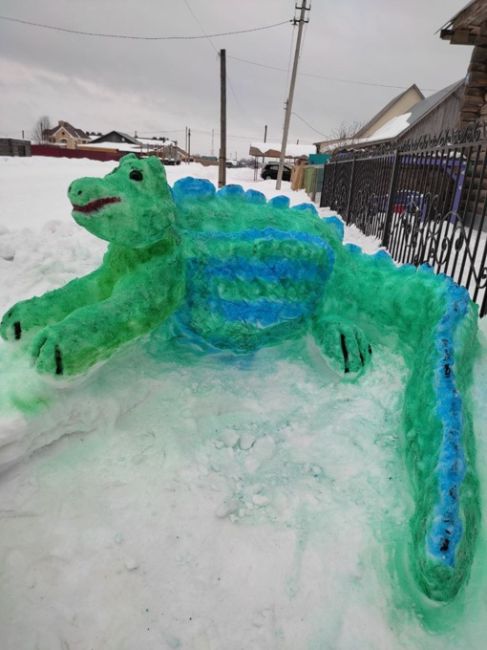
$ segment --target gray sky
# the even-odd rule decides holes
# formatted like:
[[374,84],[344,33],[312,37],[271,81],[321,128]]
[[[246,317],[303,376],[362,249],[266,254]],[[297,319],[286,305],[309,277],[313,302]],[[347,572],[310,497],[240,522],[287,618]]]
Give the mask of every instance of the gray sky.
[[[46,113],[54,124],[61,118],[85,130],[107,131],[113,128],[141,135],[166,135],[184,144],[184,126],[192,128],[192,152],[211,153],[211,129],[215,129],[215,154],[218,148],[219,108],[219,62],[215,49],[226,48],[228,55],[288,70],[293,29],[290,25],[244,35],[221,37],[196,41],[143,41],[100,39],[44,30],[0,20],[0,136],[19,137],[23,128],[29,136],[38,117]],[[466,4],[466,0],[313,0],[299,69],[301,73],[405,87],[416,82],[421,89],[440,89],[465,75],[472,48],[441,42],[436,30]],[[223,32],[266,25],[293,18],[295,0],[1,0],[0,14],[35,22],[88,31],[144,35],[201,35],[201,25],[206,33]],[[288,83],[287,72],[271,70],[228,58],[228,155],[247,155],[250,140],[262,140],[265,123],[269,126],[268,141],[280,141]],[[298,75],[293,111],[326,137],[342,123],[367,120],[401,90],[353,84]],[[293,115],[289,141],[311,143],[324,137]],[[188,4],[199,22],[189,13]]]

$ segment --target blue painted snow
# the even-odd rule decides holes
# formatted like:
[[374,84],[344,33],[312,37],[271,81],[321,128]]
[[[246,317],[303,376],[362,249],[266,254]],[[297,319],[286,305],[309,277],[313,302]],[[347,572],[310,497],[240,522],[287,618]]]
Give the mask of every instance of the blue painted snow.
[[173,198],[177,205],[187,200],[201,199],[208,198],[212,198],[215,194],[215,187],[208,179],[199,179],[191,177],[185,177],[185,178],[177,180],[172,189]]
[[447,284],[447,309],[439,324],[435,339],[435,349],[437,353],[437,361],[435,369],[435,387],[437,398],[437,407],[436,412],[442,426],[442,437],[436,473],[439,493],[439,497],[433,513],[433,520],[426,541],[428,552],[440,562],[454,568],[457,549],[463,534],[463,527],[460,510],[460,491],[466,472],[466,461],[463,436],[464,423],[462,401],[455,382],[455,372],[454,337],[459,326],[467,314],[470,300],[468,292],[446,277]]
[[247,282],[255,280],[262,280],[270,282],[278,282],[282,280],[301,281],[316,281],[317,279],[326,280],[329,272],[325,266],[306,261],[304,262],[275,257],[269,258],[265,261],[253,260],[238,256],[224,261],[214,258],[209,259],[204,266],[203,272],[210,277],[215,277],[223,279],[240,280]]
[[303,203],[296,205],[291,208],[293,210],[310,212],[315,215],[319,215],[315,205],[311,203],[307,202],[308,203]]
[[261,192],[256,190],[250,189],[245,192],[245,196],[246,200],[252,203],[257,204],[264,204],[266,203],[266,199],[265,195]]
[[222,198],[231,198],[235,197],[242,198],[245,196],[245,193],[242,186],[238,184],[228,184],[217,191],[217,197]]
[[342,242],[344,238],[344,229],[345,227],[343,221],[339,217],[335,216],[331,216],[329,217],[323,217],[322,221],[333,228],[338,236]]
[[251,301],[234,301],[217,299],[210,302],[210,306],[214,308],[230,322],[241,322],[262,327],[265,327],[278,324],[289,320],[293,320],[308,315],[313,307],[313,303],[298,301],[277,301],[265,299],[259,299]]
[[269,204],[277,208],[288,208],[290,204],[290,201],[288,197],[284,195],[278,195],[269,200]]

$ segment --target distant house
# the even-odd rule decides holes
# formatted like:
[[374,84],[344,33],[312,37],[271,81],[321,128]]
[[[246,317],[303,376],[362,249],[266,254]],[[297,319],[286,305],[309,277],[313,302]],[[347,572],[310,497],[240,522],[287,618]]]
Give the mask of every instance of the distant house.
[[154,155],[160,157],[165,164],[178,164],[187,157],[186,152],[179,148],[176,143],[166,138],[146,138],[131,136],[128,134],[117,130],[113,130],[105,134],[91,139],[90,143],[81,147],[86,151],[90,150],[107,151],[116,151],[123,154],[132,153],[139,155]]
[[99,144],[107,142],[120,143],[136,145],[140,145],[140,142],[135,138],[126,133],[117,130],[113,130],[109,132],[93,139],[91,141],[92,144]]
[[[281,143],[257,142],[250,143],[249,154],[250,156],[266,158],[280,158]],[[286,153],[285,158],[295,160],[301,157],[306,157],[310,154],[316,153],[315,145],[292,144],[288,144],[286,148]]]
[[339,149],[350,150],[388,143],[397,144],[409,139],[414,139],[429,133],[438,133],[443,129],[457,126],[460,118],[460,108],[464,97],[465,80],[462,79],[411,105],[407,111],[396,115],[386,122],[380,117],[382,113],[388,114],[387,106],[380,112],[353,137],[348,140],[336,142],[332,141],[317,143],[320,152],[324,153]]
[[354,138],[365,138],[370,137],[391,120],[398,116],[408,112],[421,101],[426,99],[415,83],[407,89],[398,95],[385,106],[368,122],[354,134]]
[[59,121],[57,127],[43,130],[43,138],[44,142],[55,144],[71,149],[75,148],[80,144],[88,143],[90,140],[89,136],[84,131],[73,126],[69,122],[63,121]]
[[[356,131],[349,139],[354,141],[370,137],[391,120],[409,111],[417,104],[425,98],[423,94],[415,83],[402,92],[385,105],[380,111],[365,124]],[[333,138],[315,143],[318,152],[324,152],[339,146],[343,143],[344,138]]]
[[441,29],[440,36],[443,40],[447,40],[452,44],[469,45],[474,46],[466,79],[464,95],[460,107],[460,125],[465,125],[480,119],[487,120],[487,2],[483,0],[472,0]]

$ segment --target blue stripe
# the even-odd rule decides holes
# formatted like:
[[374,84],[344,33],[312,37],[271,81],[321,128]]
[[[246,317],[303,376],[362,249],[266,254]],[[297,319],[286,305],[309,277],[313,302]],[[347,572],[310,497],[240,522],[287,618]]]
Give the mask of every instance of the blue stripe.
[[437,329],[435,346],[438,357],[437,365],[435,369],[435,381],[437,397],[437,413],[443,430],[436,473],[438,483],[439,497],[433,512],[433,521],[427,537],[427,549],[440,562],[450,567],[454,567],[456,551],[462,537],[463,529],[460,513],[460,491],[466,472],[466,461],[463,443],[463,414],[462,401],[457,389],[455,381],[454,335],[462,319],[467,315],[470,299],[467,291],[448,280],[449,284],[447,292],[447,310]]
[[[209,259],[205,266],[201,265],[201,269],[206,275],[217,278],[250,282],[254,280],[262,280],[270,282],[278,282],[282,280],[305,281],[326,280],[331,270],[330,265],[319,265],[314,263],[273,257],[265,261],[257,260],[251,260],[241,257],[235,257],[223,262],[215,258]],[[199,265],[197,260],[189,262],[190,267],[197,271]]]
[[313,306],[303,302],[275,301],[264,299],[259,299],[251,302],[243,301],[215,300],[209,300],[209,307],[215,309],[229,321],[238,322],[264,327],[273,325],[301,317],[308,314]]
[[211,240],[236,241],[254,241],[258,240],[277,241],[284,241],[288,240],[311,244],[316,246],[326,251],[329,255],[331,260],[334,260],[334,253],[328,243],[319,236],[297,231],[283,231],[272,228],[267,228],[260,230],[251,230],[236,232],[211,231],[206,232],[200,231],[192,231],[191,236],[198,239]]

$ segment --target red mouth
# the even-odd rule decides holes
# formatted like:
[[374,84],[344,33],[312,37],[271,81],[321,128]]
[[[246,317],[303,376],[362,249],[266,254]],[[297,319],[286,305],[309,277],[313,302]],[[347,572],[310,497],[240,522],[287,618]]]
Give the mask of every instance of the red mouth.
[[105,198],[97,199],[88,203],[84,205],[77,205],[73,204],[73,210],[87,214],[98,210],[108,204],[120,202],[122,200],[117,197],[107,197]]

